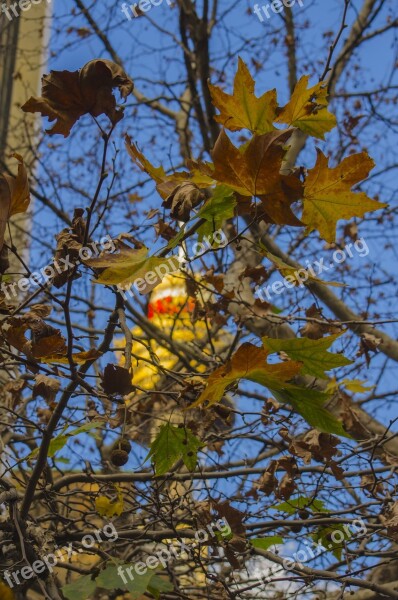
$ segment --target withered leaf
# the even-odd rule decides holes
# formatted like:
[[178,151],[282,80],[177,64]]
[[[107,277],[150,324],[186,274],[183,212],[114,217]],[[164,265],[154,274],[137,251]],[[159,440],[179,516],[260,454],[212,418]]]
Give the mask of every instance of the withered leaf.
[[113,94],[113,88],[118,88],[122,98],[126,98],[133,90],[133,83],[120,66],[113,62],[105,59],[96,59],[89,62],[80,70],[72,72],[68,71],[52,71],[42,77],[42,97],[31,97],[22,107],[22,111],[34,113],[39,112],[44,116],[48,117],[50,122],[57,120],[51,129],[46,131],[51,135],[58,134],[68,137],[73,126],[82,115],[89,114],[95,117],[105,113],[114,125],[123,117],[123,109],[116,108],[116,100]]
[[131,373],[125,368],[110,363],[105,366],[102,384],[104,390],[106,394],[111,394],[126,395],[133,391],[132,378]]
[[0,175],[0,250],[2,250],[4,242],[4,236],[8,220],[13,215],[26,212],[30,202],[30,193],[27,172],[24,165],[23,158],[18,154],[14,153],[12,156],[18,160],[18,173],[16,177],[6,174]]
[[35,383],[33,387],[33,398],[40,396],[42,397],[49,403],[53,402],[60,387],[60,381],[51,377],[41,374],[37,374],[35,377]]

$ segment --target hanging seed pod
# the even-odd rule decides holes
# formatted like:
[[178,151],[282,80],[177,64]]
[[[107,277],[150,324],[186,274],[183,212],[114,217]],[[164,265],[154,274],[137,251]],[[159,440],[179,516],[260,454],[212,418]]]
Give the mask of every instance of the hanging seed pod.
[[112,449],[110,460],[111,458],[111,463],[115,466],[121,466],[125,465],[128,461],[128,454],[125,450],[115,449],[113,451]]

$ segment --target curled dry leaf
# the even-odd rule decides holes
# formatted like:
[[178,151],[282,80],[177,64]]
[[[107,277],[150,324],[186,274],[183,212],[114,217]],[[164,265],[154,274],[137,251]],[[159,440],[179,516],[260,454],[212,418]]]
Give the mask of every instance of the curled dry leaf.
[[73,126],[82,115],[89,114],[96,117],[102,114],[107,115],[113,125],[123,118],[123,109],[116,107],[116,100],[112,92],[113,88],[118,88],[123,100],[132,92],[134,84],[120,66],[111,61],[103,59],[98,59],[88,62],[82,69],[73,72],[67,71],[52,71],[42,77],[42,97],[31,97],[22,107],[22,111],[34,113],[39,112],[44,116],[48,117],[50,122],[56,120],[56,122],[51,129],[46,131],[51,135],[58,134],[68,137]]
[[18,160],[18,173],[16,177],[6,174],[0,175],[0,250],[2,250],[4,242],[4,236],[8,220],[13,215],[26,212],[30,202],[30,196],[28,178],[26,169],[24,165],[23,158],[18,154],[11,155]]
[[55,400],[56,395],[60,388],[60,381],[51,377],[45,376],[47,375],[37,374],[35,377],[35,383],[33,387],[33,398],[39,396],[43,397],[49,404]]
[[197,206],[203,201],[206,200],[207,196],[205,192],[201,190],[194,184],[188,181],[185,181],[175,187],[171,194],[163,201],[163,206],[170,209],[170,216],[174,219],[185,222],[189,221],[191,210]]

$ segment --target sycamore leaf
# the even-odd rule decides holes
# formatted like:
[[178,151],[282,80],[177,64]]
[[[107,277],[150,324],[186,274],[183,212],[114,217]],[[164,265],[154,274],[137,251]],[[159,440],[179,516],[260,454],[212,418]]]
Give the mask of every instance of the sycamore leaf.
[[286,151],[284,144],[292,134],[291,130],[277,131],[259,136],[254,136],[249,143],[239,148],[234,146],[224,131],[221,132],[212,152],[214,167],[212,174],[213,179],[230,187],[244,198],[238,202],[247,202],[247,197],[255,196],[259,197],[262,203],[261,207],[268,221],[279,224],[296,225],[303,225],[291,211],[290,204],[302,197],[303,192],[300,180],[294,175],[281,175],[280,171]]
[[112,88],[118,88],[122,98],[126,98],[133,90],[133,82],[122,69],[119,65],[109,60],[103,59],[97,59],[88,62],[83,68],[77,71],[52,71],[42,77],[42,97],[31,97],[22,107],[22,111],[34,113],[39,112],[43,116],[48,117],[50,122],[57,120],[51,129],[46,131],[51,135],[58,134],[68,137],[73,126],[83,114],[90,114],[95,117],[105,113],[114,125],[123,117],[123,109],[116,108],[116,100],[112,92]]
[[317,138],[324,139],[324,134],[334,128],[337,124],[336,117],[327,110],[328,103],[327,98],[327,90],[324,82],[320,82],[308,89],[309,76],[306,75],[301,78],[296,85],[291,98],[287,105],[281,110],[279,115],[275,122],[287,124],[298,128],[307,134]]
[[267,250],[267,249],[260,241],[259,245],[264,256],[275,265],[278,270],[287,280],[288,287],[299,285],[301,285],[304,280],[301,274],[305,271],[308,277],[307,277],[306,281],[312,281],[322,285],[328,285],[334,287],[344,287],[347,285],[339,282],[329,281],[322,280],[311,274],[311,271],[307,268],[298,269],[287,264],[281,259]]
[[338,383],[339,386],[343,386],[349,391],[355,393],[365,393],[375,388],[375,385],[365,385],[367,380],[360,380],[356,379],[352,380],[348,379],[344,379]]
[[281,389],[286,386],[286,382],[294,377],[301,369],[301,363],[291,361],[277,364],[268,364],[267,359],[269,352],[250,343],[244,343],[233,356],[231,360],[225,365],[215,370],[210,376],[208,380],[207,385],[200,396],[190,407],[198,406],[204,404],[208,406],[218,403],[221,399],[227,387],[241,379],[249,380],[260,384],[271,389]]
[[374,162],[365,151],[345,158],[341,163],[334,168],[329,168],[327,157],[317,148],[317,162],[313,169],[309,170],[304,186],[303,209],[302,220],[307,226],[307,234],[316,229],[327,242],[332,243],[335,238],[337,220],[355,217],[362,217],[367,212],[383,208],[388,205],[371,199],[363,192],[351,192],[352,187],[368,176],[369,172],[374,166]]
[[[142,597],[149,588],[152,587],[159,592],[164,584],[165,591],[170,591],[170,587],[161,579],[162,583],[159,582],[159,577],[156,572],[148,568],[144,573],[138,574],[134,569],[135,564],[126,564],[122,565],[116,564],[111,564],[104,570],[100,574],[96,579],[96,587],[114,591],[119,590],[124,590],[129,591],[131,600],[137,600]],[[123,579],[119,572],[121,566],[124,577]],[[132,572],[132,578],[128,575]]]
[[234,146],[225,132],[221,131],[212,153],[214,164],[213,178],[218,181],[227,185],[242,195],[251,196],[259,196],[265,194],[271,194],[281,188],[279,172],[287,149],[282,146],[291,135],[291,131],[282,132],[278,131],[260,136],[254,136],[249,143],[240,148]]
[[234,216],[236,204],[235,194],[231,189],[224,185],[220,185],[215,188],[212,196],[197,213],[196,218],[204,219],[206,222],[198,230],[198,239],[200,243],[204,236],[210,236],[217,230],[221,228],[223,223]]
[[290,385],[281,390],[270,390],[275,398],[278,402],[291,404],[295,411],[299,414],[313,427],[323,432],[334,434],[344,437],[351,438],[351,436],[344,430],[342,422],[325,408],[325,404],[330,400],[330,396],[316,390]]
[[274,545],[283,544],[284,542],[283,538],[279,536],[269,536],[265,538],[257,538],[250,540],[251,545],[255,548],[258,548],[262,550],[267,550]]
[[[93,429],[104,425],[103,421],[91,421],[67,433],[62,433],[51,440],[47,456],[52,458],[59,450],[63,448],[70,438],[80,434],[85,433]],[[35,458],[39,453],[40,448],[36,448],[25,458],[30,459]],[[66,430],[64,427],[64,432]]]
[[[72,359],[74,363],[79,365],[84,364],[89,361],[93,361],[96,360],[102,356],[102,352],[94,348],[87,351],[83,351],[72,354]],[[41,359],[41,362],[50,364],[54,363],[63,364],[69,364],[69,358],[64,354],[59,355],[51,355]]]
[[18,154],[14,153],[12,156],[18,160],[18,173],[16,177],[6,174],[0,176],[0,252],[4,242],[4,236],[8,220],[13,215],[26,212],[30,202],[30,193],[27,173],[24,165],[23,158]]
[[72,583],[66,585],[62,588],[62,592],[65,597],[69,600],[87,600],[94,592],[97,586],[95,581],[92,580],[90,575],[86,575],[78,578]]
[[292,515],[299,510],[309,509],[314,512],[321,513],[326,513],[330,511],[325,507],[323,502],[319,500],[301,496],[296,498],[290,498],[288,501],[271,507],[272,509]]
[[171,582],[162,577],[155,574],[149,584],[147,588],[148,592],[150,593],[158,600],[162,597],[162,593],[171,592],[175,589]]
[[[337,524],[327,527],[321,527],[313,534],[311,536],[316,542],[321,544],[325,549],[333,553],[334,556],[340,561],[342,557],[342,553],[344,546],[344,540],[350,537],[344,528],[345,526],[341,524]],[[336,532],[341,532],[341,535],[336,536]]]
[[140,170],[147,173],[156,183],[157,191],[164,200],[171,195],[174,189],[180,184],[187,182],[195,184],[198,188],[205,188],[214,183],[208,172],[203,172],[209,169],[203,163],[200,171],[193,162],[191,172],[183,171],[177,172],[167,175],[162,166],[156,167],[150,162],[138,148],[136,144],[132,143],[131,138],[126,134],[125,141],[127,150],[134,163],[138,166]]
[[104,496],[98,496],[95,501],[95,505],[97,513],[102,517],[106,517],[111,518],[116,515],[119,516],[121,515],[124,509],[124,504],[123,495],[119,486],[115,486],[117,491],[117,499],[112,502],[108,497]]
[[211,84],[209,86],[214,106],[220,111],[220,115],[215,116],[215,120],[231,131],[236,131],[245,128],[256,134],[263,134],[274,130],[273,122],[276,116],[277,98],[276,90],[274,89],[265,93],[258,99],[255,95],[255,82],[251,75],[247,66],[241,58],[239,58],[238,69],[234,81],[234,89],[232,95],[227,94],[218,87]]
[[156,438],[151,444],[150,451],[145,460],[152,459],[155,466],[155,471],[156,475],[164,475],[169,471],[178,460],[182,459],[186,467],[191,471],[195,469],[197,461],[197,454],[199,450],[203,445],[197,437],[193,435],[189,428],[174,426],[168,423],[161,426],[160,431]]
[[95,282],[100,284],[109,285],[117,285],[125,289],[136,283],[138,290],[142,293],[147,293],[157,286],[167,274],[174,272],[179,269],[179,263],[177,257],[171,258],[161,258],[153,256],[148,256],[148,248],[144,247],[135,249],[120,240],[116,240],[116,244],[118,252],[113,254],[105,252],[98,257],[85,260],[85,264],[96,269],[104,269]]
[[327,351],[327,350],[342,333],[337,334],[315,340],[309,338],[273,339],[264,337],[262,340],[265,348],[272,352],[283,352],[287,354],[290,359],[302,362],[303,368],[302,373],[321,378],[326,378],[325,372],[335,368],[352,364],[352,361],[340,354],[333,354]]

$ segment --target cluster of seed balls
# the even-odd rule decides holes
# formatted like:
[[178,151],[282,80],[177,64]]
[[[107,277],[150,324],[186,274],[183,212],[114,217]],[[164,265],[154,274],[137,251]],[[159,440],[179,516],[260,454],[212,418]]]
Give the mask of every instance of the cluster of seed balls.
[[132,449],[131,444],[128,440],[124,438],[120,438],[114,445],[112,449],[110,457],[111,463],[115,466],[119,467],[125,465],[128,461],[129,455]]

